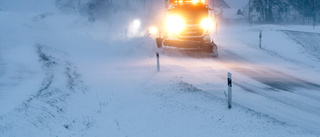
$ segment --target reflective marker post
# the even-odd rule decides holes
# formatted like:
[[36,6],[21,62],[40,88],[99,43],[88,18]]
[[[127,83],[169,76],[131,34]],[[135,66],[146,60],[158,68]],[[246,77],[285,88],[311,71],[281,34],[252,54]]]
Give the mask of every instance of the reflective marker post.
[[262,48],[261,46],[262,42],[262,31],[260,31],[259,38],[259,47]]
[[228,72],[228,108],[231,109],[232,107],[232,76],[230,72]]
[[160,53],[156,52],[157,64],[157,71],[160,72],[160,68],[159,59],[159,54]]

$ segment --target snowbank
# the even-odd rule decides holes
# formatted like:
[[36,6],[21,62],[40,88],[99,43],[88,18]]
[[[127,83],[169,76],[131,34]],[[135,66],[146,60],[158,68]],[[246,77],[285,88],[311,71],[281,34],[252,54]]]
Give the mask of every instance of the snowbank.
[[[318,75],[319,71],[319,60],[304,49],[301,45],[310,45],[309,42],[318,39],[317,34],[312,35],[311,41],[305,41],[304,35],[296,34],[290,31],[319,32],[318,30],[306,30],[306,26],[275,26],[271,25],[250,27],[246,26],[221,26],[215,40],[221,52],[219,57],[214,59],[196,54],[172,49],[157,50],[154,39],[139,36],[132,38],[125,36],[126,27],[130,25],[131,17],[126,16],[122,19],[116,20],[98,20],[91,24],[85,16],[67,15],[50,11],[50,6],[40,11],[25,12],[17,6],[4,8],[0,13],[0,18],[5,18],[0,24],[0,82],[0,104],[7,104],[1,106],[0,119],[0,136],[180,136],[280,136],[319,136],[319,87],[320,81],[318,77],[308,77]],[[226,72],[232,72],[234,77],[234,106],[231,110],[227,109],[224,93],[226,89]],[[161,73],[156,71],[155,57],[155,51],[160,52]],[[257,45],[259,30],[263,30],[263,40],[262,49]],[[33,8],[34,3],[27,8]]]

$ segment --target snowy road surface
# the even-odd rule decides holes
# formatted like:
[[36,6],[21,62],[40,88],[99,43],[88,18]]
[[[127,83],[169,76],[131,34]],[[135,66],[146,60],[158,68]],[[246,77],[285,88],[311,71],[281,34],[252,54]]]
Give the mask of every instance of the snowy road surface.
[[[8,19],[0,23],[0,103],[0,136],[137,136],[181,136],[185,137],[230,136],[320,136],[320,82],[319,35],[320,29],[312,30],[310,26],[276,26],[272,25],[252,26],[222,26],[216,38],[216,42],[219,47],[219,57],[213,58],[203,54],[170,49],[156,49],[155,40],[150,38],[114,39],[106,36],[117,27],[111,26],[107,21],[96,21],[93,26],[81,17],[56,14],[39,14],[48,16],[38,20],[39,13],[20,13],[0,11],[0,17]],[[230,111],[227,107],[227,103],[224,93],[227,89],[227,72],[231,72],[233,76],[233,96],[234,106]],[[161,72],[156,72],[156,63],[155,52],[160,52]],[[259,31],[263,31],[263,42],[261,49],[258,45],[258,39]]]

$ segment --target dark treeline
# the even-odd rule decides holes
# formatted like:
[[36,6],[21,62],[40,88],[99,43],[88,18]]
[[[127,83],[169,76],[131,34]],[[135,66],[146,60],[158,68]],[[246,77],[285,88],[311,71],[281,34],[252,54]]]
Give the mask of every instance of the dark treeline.
[[[162,1],[163,0],[55,0],[55,4],[60,10],[61,11],[67,13],[73,13],[88,16],[93,16],[98,18],[101,17],[105,18],[107,16],[117,13],[122,12],[126,12],[131,14],[134,13],[141,13],[141,10],[145,10],[145,12],[152,12],[155,10],[160,10],[165,6],[158,3]],[[156,7],[159,6],[159,8]]]
[[112,8],[112,0],[55,0],[55,3],[56,5],[61,11],[69,13],[73,13],[86,15],[95,13],[99,12],[104,9],[110,9],[111,6]]
[[320,12],[320,0],[251,0],[252,5],[251,5],[254,9],[254,7],[259,8],[262,20],[261,21],[265,23],[291,23],[289,22],[296,23],[309,23],[314,21],[314,23],[319,21],[318,17]]
[[[260,23],[284,23],[307,24],[320,24],[320,0],[249,0],[251,4],[250,5],[250,12],[253,9],[258,9],[261,17]],[[79,14],[93,16],[93,14],[98,15],[108,15],[123,9],[128,10],[133,10],[134,5],[138,5],[138,8],[143,8],[158,9],[157,6],[161,6],[158,8],[163,8],[162,5],[156,4],[155,1],[162,1],[160,0],[55,0],[56,5],[61,11],[66,12],[71,12]],[[154,7],[150,7],[151,4]]]

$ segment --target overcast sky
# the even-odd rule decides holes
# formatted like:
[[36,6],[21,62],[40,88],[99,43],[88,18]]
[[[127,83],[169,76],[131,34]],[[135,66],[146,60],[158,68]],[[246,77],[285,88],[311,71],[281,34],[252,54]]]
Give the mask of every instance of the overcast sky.
[[248,4],[249,0],[225,0],[225,2],[227,2],[231,8],[237,8],[242,9]]

